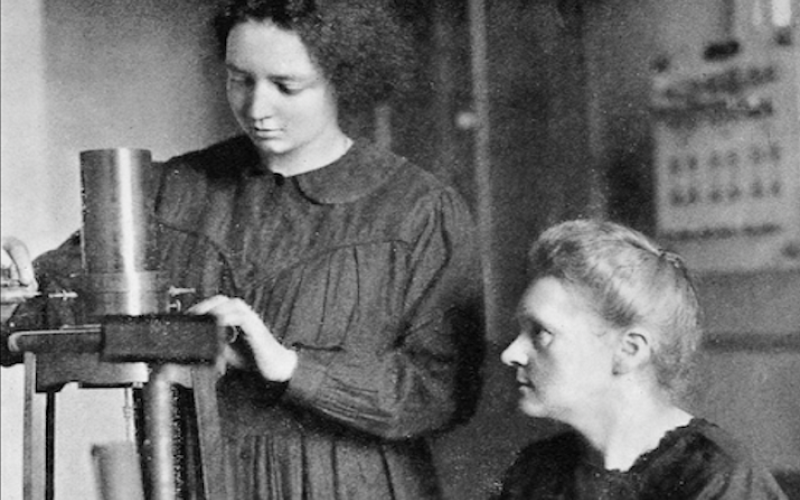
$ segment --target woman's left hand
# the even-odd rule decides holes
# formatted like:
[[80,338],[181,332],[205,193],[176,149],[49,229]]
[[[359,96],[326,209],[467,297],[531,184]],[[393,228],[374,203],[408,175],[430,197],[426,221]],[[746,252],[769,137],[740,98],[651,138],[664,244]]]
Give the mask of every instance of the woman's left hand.
[[218,295],[201,302],[188,309],[188,313],[201,315],[206,314],[214,316],[220,326],[237,328],[248,343],[252,351],[256,365],[266,380],[274,382],[284,382],[289,380],[293,374],[297,364],[297,356],[296,352],[285,347],[276,340],[269,329],[256,312],[241,299]]

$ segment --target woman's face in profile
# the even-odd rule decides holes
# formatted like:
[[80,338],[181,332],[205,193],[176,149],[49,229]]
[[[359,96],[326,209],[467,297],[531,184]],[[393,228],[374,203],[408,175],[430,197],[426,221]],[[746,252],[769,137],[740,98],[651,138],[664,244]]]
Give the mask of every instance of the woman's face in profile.
[[569,423],[573,423],[592,415],[606,400],[613,373],[614,334],[609,332],[609,327],[588,304],[585,296],[562,284],[561,280],[551,277],[543,277],[534,282],[525,293],[519,306],[518,318],[520,333],[502,354],[502,359],[505,364],[516,368],[521,410],[529,416],[551,418]]
[[227,94],[230,106],[240,126],[267,158],[323,148],[333,132],[338,130],[337,104],[332,87],[314,62],[298,34],[281,28],[270,21],[248,21],[235,26],[228,35],[226,53],[227,81]]

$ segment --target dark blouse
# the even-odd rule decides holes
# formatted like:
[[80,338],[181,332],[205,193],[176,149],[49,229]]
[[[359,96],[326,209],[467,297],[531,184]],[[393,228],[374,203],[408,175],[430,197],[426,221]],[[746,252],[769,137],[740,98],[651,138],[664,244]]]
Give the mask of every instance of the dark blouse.
[[506,474],[498,500],[694,500],[748,500],[787,499],[769,472],[755,462],[743,447],[724,431],[715,425],[702,419],[693,419],[688,425],[671,431],[663,437],[657,448],[640,457],[628,471],[606,470],[599,455],[578,433],[570,432],[526,447]]
[[[437,499],[439,490],[425,438],[466,417],[475,405],[480,366],[480,276],[470,213],[459,196],[428,173],[401,158],[358,141],[344,157],[324,168],[287,179],[260,169],[257,155],[248,139],[241,137],[165,162],[155,200],[161,267],[169,272],[171,285],[196,289],[196,295],[184,299],[192,303],[219,293],[240,297],[258,312],[280,342],[298,352],[299,362],[292,380],[285,384],[268,383],[252,370],[228,370],[218,386],[237,499]],[[75,241],[37,263],[41,275],[75,268]],[[48,319],[71,319],[56,305],[46,305]],[[30,321],[32,304],[15,319],[20,326]],[[247,355],[247,346],[238,341],[235,346]]]

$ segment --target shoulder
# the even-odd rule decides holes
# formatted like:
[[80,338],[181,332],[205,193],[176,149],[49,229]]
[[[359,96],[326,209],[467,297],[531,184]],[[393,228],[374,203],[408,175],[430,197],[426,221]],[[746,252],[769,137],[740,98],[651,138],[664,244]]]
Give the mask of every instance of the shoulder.
[[338,205],[352,203],[378,197],[387,201],[391,199],[395,203],[417,199],[431,193],[449,189],[446,185],[440,181],[432,174],[404,157],[384,148],[379,147],[366,140],[358,139],[343,157],[326,167],[298,176],[301,189],[306,196],[318,203]]
[[152,191],[156,198],[156,205],[160,206],[164,200],[179,199],[183,202],[204,199],[203,193],[232,187],[240,183],[247,173],[254,171],[258,162],[258,154],[250,140],[245,136],[236,136],[202,149],[176,156],[159,165],[154,176],[156,180]]
[[372,195],[380,200],[391,200],[391,205],[397,207],[399,212],[405,215],[406,223],[414,224],[423,220],[434,220],[454,229],[459,227],[467,229],[474,225],[473,215],[465,200],[455,188],[430,171],[402,157],[393,155],[392,162],[394,168],[390,169],[385,182]]
[[715,424],[702,419],[694,419],[690,425],[678,431],[654,460],[653,465],[661,461],[660,474],[671,478],[686,489],[687,498],[748,499],[786,499],[772,476],[763,464],[759,463],[747,447],[732,435]]
[[214,205],[216,209],[221,211],[229,207],[238,186],[248,178],[248,172],[252,172],[258,162],[258,155],[249,139],[245,136],[237,136],[200,150],[189,152],[172,158],[157,166],[153,176],[154,180],[150,191],[154,210],[162,220],[179,226],[198,223],[207,206]]
[[686,451],[699,457],[704,462],[725,469],[730,469],[740,467],[750,467],[755,465],[755,460],[748,448],[731,434],[712,422],[702,419],[694,419],[684,432],[682,447],[685,447]]
[[171,158],[157,166],[152,191],[158,200],[184,192],[188,193],[234,185],[240,182],[247,173],[256,171],[258,162],[258,154],[250,140],[244,135],[231,138],[202,149],[185,153]]
[[385,186],[398,192],[407,194],[411,198],[419,199],[438,200],[456,204],[461,208],[466,207],[466,203],[454,187],[427,169],[403,157],[394,155],[393,163],[399,167],[392,170],[392,174]]
[[193,151],[172,158],[162,164],[165,170],[171,172],[180,172],[191,171],[198,172],[213,178],[236,177],[253,168],[258,162],[258,154],[251,141],[244,135],[233,137],[199,150]]
[[316,204],[333,205],[362,214],[374,221],[381,221],[400,232],[427,224],[433,220],[442,220],[447,225],[470,225],[471,217],[466,204],[456,191],[433,174],[402,156],[359,139],[347,154],[329,166],[298,176],[298,185],[304,196]]
[[72,234],[60,245],[56,248],[43,253],[36,258],[34,262],[34,266],[36,270],[37,279],[43,275],[56,275],[71,276],[80,273],[82,270],[81,258],[82,254],[81,243],[81,234],[79,230]]

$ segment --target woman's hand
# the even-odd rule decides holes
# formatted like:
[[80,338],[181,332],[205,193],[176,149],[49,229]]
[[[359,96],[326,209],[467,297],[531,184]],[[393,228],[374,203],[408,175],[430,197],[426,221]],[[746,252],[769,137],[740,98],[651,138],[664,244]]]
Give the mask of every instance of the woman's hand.
[[[257,368],[267,381],[278,382],[284,382],[289,380],[293,374],[297,363],[297,355],[295,351],[286,348],[276,340],[269,329],[251,307],[240,299],[218,295],[194,305],[187,311],[192,314],[209,314],[214,316],[219,326],[236,328],[248,343],[252,351]],[[231,348],[227,344],[223,356],[226,362],[234,365],[238,364],[237,357]]]
[[17,238],[11,237],[2,237],[0,244],[2,248],[2,287],[0,287],[0,322],[5,323],[13,313],[17,305],[38,294],[38,284],[35,277],[32,263],[29,252],[25,244]]

